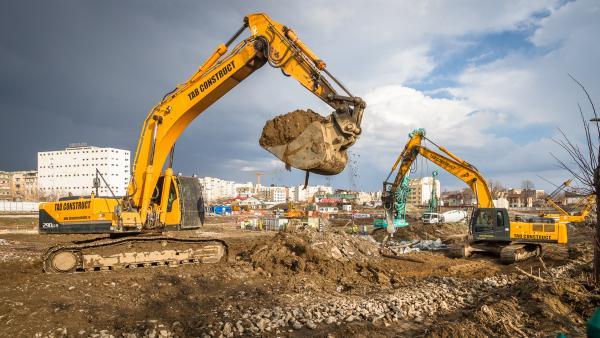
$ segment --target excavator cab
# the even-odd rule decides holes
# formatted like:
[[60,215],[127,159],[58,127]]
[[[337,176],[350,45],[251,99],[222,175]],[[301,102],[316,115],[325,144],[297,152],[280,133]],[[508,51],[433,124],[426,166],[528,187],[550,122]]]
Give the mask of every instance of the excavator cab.
[[160,177],[155,188],[151,201],[156,210],[164,210],[159,216],[160,223],[166,227],[174,227],[179,230],[184,229],[192,229],[201,227],[204,222],[205,215],[203,195],[203,189],[197,178],[181,176],[175,176],[167,174]]
[[508,241],[510,241],[510,222],[507,209],[502,208],[477,208],[474,212],[471,221],[470,229],[473,237],[476,240]]

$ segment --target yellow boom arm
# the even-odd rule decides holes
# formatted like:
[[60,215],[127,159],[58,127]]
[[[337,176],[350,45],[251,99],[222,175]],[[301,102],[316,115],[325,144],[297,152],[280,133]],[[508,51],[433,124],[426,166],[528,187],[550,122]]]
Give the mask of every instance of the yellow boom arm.
[[426,138],[424,129],[418,129],[409,134],[410,138],[404,149],[395,162],[388,176],[388,180],[399,166],[399,168],[393,183],[387,189],[384,182],[384,196],[391,192],[391,197],[402,181],[403,177],[407,174],[412,164],[419,154],[453,175],[467,184],[476,196],[478,208],[494,208],[493,199],[487,183],[484,178],[474,166],[458,157],[443,147],[436,145],[443,154],[441,154],[422,145],[422,140]]
[[[187,126],[201,113],[230,90],[267,62],[272,66],[281,70],[283,74],[294,78],[304,87],[336,110],[333,116],[336,125],[343,137],[337,141],[347,147],[353,144],[360,133],[360,125],[365,104],[360,98],[352,96],[326,69],[326,65],[302,42],[292,30],[272,20],[265,14],[259,13],[246,16],[243,25],[227,43],[219,45],[215,51],[187,81],[179,85],[152,109],[143,123],[134,159],[132,178],[128,188],[128,194],[123,203],[124,210],[132,211],[138,210],[141,223],[146,223],[147,214],[151,209],[150,202],[159,177],[167,159],[171,155],[171,159],[164,173],[165,176],[172,176],[172,154],[174,145]],[[252,35],[245,39],[228,52],[228,47],[248,27]],[[326,79],[325,74],[340,86],[348,96],[339,95]]]

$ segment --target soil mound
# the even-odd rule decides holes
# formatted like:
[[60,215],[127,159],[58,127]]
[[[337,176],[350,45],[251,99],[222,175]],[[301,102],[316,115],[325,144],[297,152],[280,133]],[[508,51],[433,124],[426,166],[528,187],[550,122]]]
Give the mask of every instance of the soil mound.
[[286,144],[292,141],[300,135],[312,122],[317,121],[322,122],[326,120],[326,118],[309,109],[307,110],[296,110],[283,115],[280,115],[266,122],[260,138],[259,143],[262,147],[268,147]]
[[349,285],[362,282],[389,283],[389,278],[384,274],[380,264],[379,245],[370,237],[356,237],[340,232],[319,233],[313,230],[305,230],[292,233],[282,232],[275,236],[272,241],[265,245],[258,245],[254,247],[245,254],[245,258],[251,262],[254,268],[273,275],[297,275],[301,274],[318,275],[331,282]]
[[[589,290],[581,279],[581,273],[587,269],[587,264],[573,268],[568,275],[550,279],[546,282],[541,282],[524,279],[514,285],[498,289],[494,292],[484,295],[472,309],[460,314],[462,320],[443,321],[437,324],[429,334],[433,337],[476,336],[520,336],[524,337],[537,336],[556,336],[560,331],[570,336],[584,336],[583,325],[600,303],[596,290]],[[562,268],[556,268],[557,273]]]

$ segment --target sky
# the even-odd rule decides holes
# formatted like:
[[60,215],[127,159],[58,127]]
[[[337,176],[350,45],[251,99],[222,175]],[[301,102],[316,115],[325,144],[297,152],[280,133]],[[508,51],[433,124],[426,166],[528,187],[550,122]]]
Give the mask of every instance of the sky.
[[[36,169],[37,151],[59,150],[74,142],[134,150],[142,123],[149,110],[169,91],[189,77],[220,43],[225,42],[241,25],[245,14],[264,11],[274,20],[293,28],[302,40],[329,65],[327,69],[367,103],[360,139],[351,150],[349,168],[335,177],[311,176],[311,184],[331,184],[335,187],[372,191],[378,190],[413,129],[426,128],[427,137],[475,165],[488,179],[501,180],[505,186],[520,187],[524,180],[532,180],[537,188],[549,190],[570,177],[550,154],[568,160],[564,151],[555,144],[561,128],[574,142],[584,139],[577,103],[589,119],[592,111],[583,91],[569,78],[569,73],[587,87],[596,106],[600,106],[600,43],[600,2],[592,0],[529,1],[271,1],[26,1],[2,2],[0,22],[0,170]],[[174,171],[243,182],[255,180],[255,172],[264,171],[263,184],[302,185],[304,172],[283,170],[283,164],[257,144],[265,121],[292,110],[309,108],[327,116],[332,110],[292,79],[265,65],[210,107],[189,126],[176,145]],[[462,188],[464,184],[447,173],[440,172],[443,190]],[[411,175],[417,177],[428,176],[435,166],[420,159]]]

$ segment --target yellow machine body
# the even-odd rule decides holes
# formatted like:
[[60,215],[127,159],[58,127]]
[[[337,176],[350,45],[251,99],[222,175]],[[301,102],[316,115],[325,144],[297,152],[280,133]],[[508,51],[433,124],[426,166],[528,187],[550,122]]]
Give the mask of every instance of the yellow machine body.
[[[280,70],[283,74],[295,79],[302,86],[335,110],[322,123],[312,124],[288,144],[266,149],[290,166],[310,172],[330,175],[342,172],[347,162],[346,149],[354,144],[361,132],[360,126],[365,104],[361,98],[352,96],[344,86],[327,71],[325,63],[301,41],[293,30],[273,20],[263,13],[254,13],[246,16],[242,27],[224,44],[220,44],[192,76],[169,93],[149,112],[142,126],[132,166],[132,177],[125,196],[119,199],[92,197],[81,199],[82,204],[89,202],[90,208],[65,211],[57,209],[67,201],[45,203],[40,208],[40,229],[49,232],[86,232],[84,228],[88,225],[88,232],[107,231],[142,231],[176,225],[186,228],[197,223],[191,219],[201,212],[196,200],[200,191],[190,183],[183,188],[174,177],[172,167],[175,143],[193,120],[256,70],[267,64]],[[244,39],[229,51],[229,47],[245,29],[250,29],[251,36]],[[333,80],[348,96],[339,95],[326,78]]]

